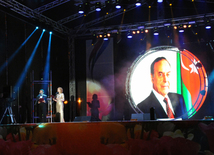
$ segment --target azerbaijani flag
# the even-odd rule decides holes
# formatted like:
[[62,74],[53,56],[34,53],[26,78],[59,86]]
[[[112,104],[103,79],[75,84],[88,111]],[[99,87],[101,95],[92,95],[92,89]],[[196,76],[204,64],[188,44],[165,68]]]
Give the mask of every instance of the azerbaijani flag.
[[205,70],[198,58],[193,55],[193,54],[186,50],[178,52],[177,53],[177,93],[181,94],[183,95],[187,111],[188,117],[189,118],[191,117],[199,110],[203,103],[206,97],[207,91],[207,86],[206,75]]

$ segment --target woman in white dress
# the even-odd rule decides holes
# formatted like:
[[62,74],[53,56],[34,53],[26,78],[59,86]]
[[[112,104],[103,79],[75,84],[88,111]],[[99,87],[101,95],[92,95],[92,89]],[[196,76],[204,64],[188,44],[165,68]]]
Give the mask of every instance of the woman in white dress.
[[52,99],[55,101],[56,101],[56,112],[59,112],[60,114],[60,122],[64,122],[64,111],[63,113],[64,109],[64,102],[63,104],[64,100],[64,95],[62,87],[58,87],[57,90],[58,94],[56,95],[56,99]]

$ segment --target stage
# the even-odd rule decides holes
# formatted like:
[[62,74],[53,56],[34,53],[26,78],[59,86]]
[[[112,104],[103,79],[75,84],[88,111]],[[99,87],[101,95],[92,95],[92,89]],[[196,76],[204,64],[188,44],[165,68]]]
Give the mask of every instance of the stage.
[[165,155],[170,154],[175,155],[214,154],[214,122],[207,120],[192,120],[190,121],[128,121],[106,122],[77,122],[55,123],[20,124],[14,124],[0,125],[0,155],[14,154],[43,154],[58,155],[60,154],[65,155],[69,154],[76,155],[119,155],[158,154]]

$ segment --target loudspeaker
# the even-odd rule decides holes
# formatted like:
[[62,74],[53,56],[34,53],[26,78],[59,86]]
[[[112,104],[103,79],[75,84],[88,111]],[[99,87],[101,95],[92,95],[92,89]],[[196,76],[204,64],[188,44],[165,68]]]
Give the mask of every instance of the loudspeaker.
[[91,119],[92,121],[91,116],[76,116],[74,120],[74,122],[78,122],[87,121],[91,121]]

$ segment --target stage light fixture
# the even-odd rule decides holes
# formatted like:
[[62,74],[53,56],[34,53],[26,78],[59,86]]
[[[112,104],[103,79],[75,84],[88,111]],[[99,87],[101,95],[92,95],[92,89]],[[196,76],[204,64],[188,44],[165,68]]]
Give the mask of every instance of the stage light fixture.
[[105,9],[107,15],[108,13],[111,8],[112,4],[112,0],[108,0],[106,1],[105,2]]
[[157,0],[158,3],[162,3],[164,1],[162,0]]
[[138,30],[135,32],[138,34],[141,32]]
[[182,33],[184,32],[184,27],[181,23],[178,27],[179,28],[179,32]]
[[196,24],[194,25],[192,25],[191,29],[194,35],[198,35],[198,30],[199,32],[198,27],[198,25]]
[[37,27],[36,25],[36,29],[39,29],[38,25]]
[[135,2],[136,7],[143,5],[141,4],[141,0],[136,0],[136,4]]
[[152,33],[156,36],[160,35],[159,34],[158,29],[156,26],[154,29],[154,33]]
[[82,4],[79,4],[78,8],[79,6],[79,11],[78,12],[79,14],[83,14],[84,12],[84,8]]
[[47,30],[43,29],[43,33],[44,32]]
[[170,38],[172,34],[172,26],[166,26],[164,27],[165,31],[165,35],[168,37],[166,38]]
[[130,39],[133,37],[131,31],[128,31],[127,34],[127,38]]
[[182,33],[184,32],[184,29],[180,29],[179,32]]
[[183,28],[187,28],[187,25],[183,25]]
[[177,28],[177,26],[172,27],[176,30]]
[[92,43],[91,41],[92,47],[95,43],[96,44],[98,36],[97,37],[96,33],[93,33],[92,38]]
[[52,32],[52,31],[50,31],[49,33],[51,36]]
[[116,7],[115,5],[116,9],[121,9],[120,0],[116,0]]
[[148,33],[150,31],[147,29],[146,28],[145,33]]
[[174,1],[175,0],[166,0],[169,6],[173,6],[172,5]]
[[165,23],[164,26],[171,26],[171,23]]
[[211,29],[211,24],[209,19],[206,19],[205,22],[205,28],[207,29]]
[[87,0],[84,4],[84,16],[86,16],[90,10],[90,1]]
[[103,36],[103,40],[108,40],[108,36],[106,32],[104,32]]
[[95,6],[96,8],[97,13],[98,12],[101,11],[101,3],[99,2],[97,2]]
[[136,31],[132,31],[132,34],[136,34]]

